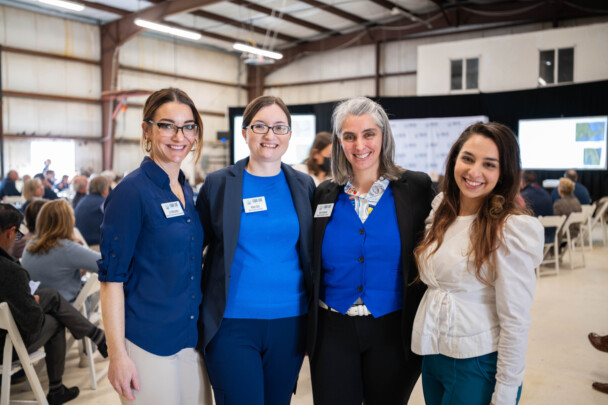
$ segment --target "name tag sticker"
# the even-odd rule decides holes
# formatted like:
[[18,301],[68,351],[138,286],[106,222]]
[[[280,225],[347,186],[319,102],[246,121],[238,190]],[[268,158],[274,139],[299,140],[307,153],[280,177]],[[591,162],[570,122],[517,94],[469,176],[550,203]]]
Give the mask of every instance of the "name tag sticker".
[[184,215],[184,212],[181,205],[179,201],[173,201],[175,202],[170,202],[161,204],[161,206],[166,217],[166,218],[170,218]]
[[267,210],[267,207],[264,196],[256,197],[243,199],[243,203],[245,212],[248,213],[258,212]]
[[317,218],[330,217],[333,210],[334,204],[335,203],[331,203],[327,204],[319,204],[316,209],[314,216],[314,218]]

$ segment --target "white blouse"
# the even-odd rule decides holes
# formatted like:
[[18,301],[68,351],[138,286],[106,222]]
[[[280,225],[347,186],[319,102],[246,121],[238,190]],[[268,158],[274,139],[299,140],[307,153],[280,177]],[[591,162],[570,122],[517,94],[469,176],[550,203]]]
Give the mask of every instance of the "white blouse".
[[[445,233],[442,245],[428,260],[421,259],[420,270],[421,280],[428,286],[417,311],[413,328],[412,351],[420,355],[440,354],[455,358],[471,358],[498,351],[496,386],[491,401],[496,405],[515,404],[518,389],[523,379],[528,330],[531,322],[530,312],[536,281],[534,269],[542,260],[544,240],[544,228],[536,218],[525,215],[515,215],[508,217],[503,228],[504,238],[496,253],[497,278],[492,287],[479,282],[474,274],[473,264],[466,258],[470,245],[469,228],[477,215],[457,217]],[[442,198],[440,193],[433,202],[433,209],[427,221],[427,228]]]

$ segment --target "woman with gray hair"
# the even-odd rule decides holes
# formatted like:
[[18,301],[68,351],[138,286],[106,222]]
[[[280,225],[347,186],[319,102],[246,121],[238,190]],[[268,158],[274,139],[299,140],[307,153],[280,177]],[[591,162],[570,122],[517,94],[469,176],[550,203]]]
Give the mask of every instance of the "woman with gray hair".
[[422,283],[411,284],[419,276],[412,252],[423,234],[425,219],[430,211],[434,194],[430,178],[424,173],[405,170],[394,163],[394,141],[387,115],[379,104],[364,96],[341,102],[333,112],[332,179],[323,183],[316,190],[313,204],[314,222],[313,269],[314,294],[309,313],[308,350],[310,357],[314,401],[316,405],[356,405],[365,404],[400,405],[406,403],[419,376],[421,359],[410,351],[413,319],[424,290]]

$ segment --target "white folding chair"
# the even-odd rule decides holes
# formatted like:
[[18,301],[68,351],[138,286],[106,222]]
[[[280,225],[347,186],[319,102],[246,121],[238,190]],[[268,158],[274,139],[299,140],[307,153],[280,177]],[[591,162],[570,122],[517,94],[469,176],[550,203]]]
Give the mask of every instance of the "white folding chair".
[[[92,296],[100,290],[100,285],[97,273],[87,273],[88,279],[76,298],[72,305],[86,317],[92,324],[98,324],[101,319],[101,314],[99,310],[99,301],[91,302],[87,310],[87,299]],[[107,366],[100,373],[96,373],[94,358],[94,353],[92,349],[92,342],[89,337],[85,337],[83,341],[85,352],[87,357],[92,389],[97,390],[97,384],[107,373]],[[74,337],[70,334],[67,343],[68,348],[72,346],[74,342]]]
[[593,216],[589,218],[587,226],[585,228],[586,233],[587,231],[589,244],[591,247],[593,243],[592,238],[592,231],[599,223],[602,233],[603,246],[606,247],[608,237],[606,227],[605,215],[607,211],[608,207],[608,199],[602,203],[601,200],[599,207]]
[[[544,247],[543,258],[542,262],[536,267],[536,275],[538,279],[542,275],[547,275],[552,274],[559,275],[559,236],[562,226],[566,220],[566,215],[560,216],[539,216],[538,219],[545,228],[555,227],[556,229],[554,240],[550,241],[545,241]],[[545,264],[550,264],[554,262],[555,270],[547,270],[541,271],[541,267]],[[548,259],[547,255],[553,250],[553,257]]]
[[592,218],[596,208],[596,203],[591,204],[587,204],[581,205],[582,211],[586,219],[584,223],[581,226],[580,232],[589,232],[589,251],[593,248],[591,236],[589,229],[591,225]]
[[[582,229],[580,230],[576,238],[571,238],[570,229],[570,225],[577,224],[582,228],[586,220],[585,214],[582,212],[572,212],[568,217],[561,230],[562,238],[565,234],[567,242],[567,247],[571,269],[578,268],[583,268],[587,265],[585,263],[584,248],[584,241]],[[576,243],[577,239],[580,245],[582,264],[574,267],[573,259],[573,255],[575,248]]]
[[[7,405],[12,402],[29,403],[37,403],[43,405],[49,405],[35,370],[33,364],[45,357],[45,353],[41,348],[32,354],[28,353],[12,315],[9,306],[5,301],[0,304],[0,328],[7,331],[3,354],[1,395],[0,398],[0,405]],[[24,370],[35,397],[37,401],[10,401],[11,375],[22,369]],[[12,362],[13,346],[18,356],[18,361]]]

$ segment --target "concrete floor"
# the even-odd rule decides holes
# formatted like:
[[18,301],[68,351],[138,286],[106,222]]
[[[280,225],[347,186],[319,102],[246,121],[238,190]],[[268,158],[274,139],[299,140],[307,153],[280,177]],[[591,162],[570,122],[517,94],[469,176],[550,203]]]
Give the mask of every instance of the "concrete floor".
[[[592,331],[608,335],[608,249],[601,246],[601,236],[598,231],[594,236],[595,245],[592,251],[585,250],[587,264],[585,268],[570,270],[566,261],[558,276],[543,276],[538,280],[534,304],[532,310],[532,324],[530,332],[525,379],[521,404],[525,405],[608,404],[608,395],[592,390],[592,381],[608,382],[608,353],[602,353],[594,349],[588,341],[587,334]],[[67,386],[78,385],[81,390],[81,396],[69,403],[75,405],[117,405],[121,402],[105,378],[101,381],[97,390],[91,390],[88,369],[78,369],[78,354],[74,347],[68,356],[64,381]],[[297,394],[292,401],[292,405],[312,405],[312,395],[308,365],[306,361],[301,372]],[[409,404],[422,405],[424,401],[419,380]],[[13,398],[33,398],[31,393],[19,392],[21,386],[13,386]],[[98,371],[106,366],[108,361],[98,361]],[[42,383],[46,391],[47,383],[43,366]]]

